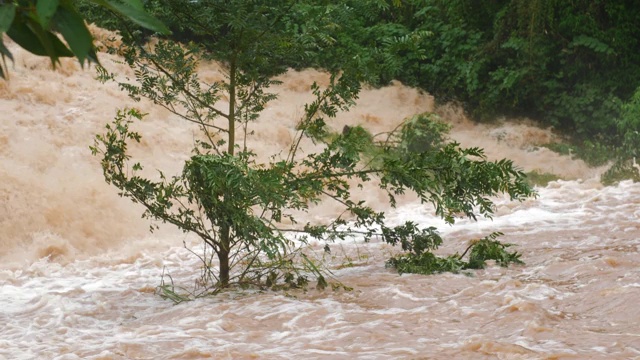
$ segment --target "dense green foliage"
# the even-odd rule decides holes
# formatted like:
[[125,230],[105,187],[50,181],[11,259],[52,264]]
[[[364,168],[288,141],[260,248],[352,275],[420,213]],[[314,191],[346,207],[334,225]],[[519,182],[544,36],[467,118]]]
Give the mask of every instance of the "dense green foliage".
[[[602,165],[616,156],[623,158],[622,165],[633,155],[628,144],[638,129],[628,109],[633,106],[632,96],[640,85],[640,31],[636,25],[640,14],[640,6],[634,1],[606,1],[510,0],[491,1],[455,0],[406,0],[397,5],[386,2],[345,1],[341,5],[353,8],[358,17],[340,23],[344,28],[355,29],[335,38],[355,55],[365,51],[368,55],[361,58],[363,66],[369,70],[369,79],[381,85],[394,78],[429,91],[440,101],[458,101],[477,119],[489,119],[503,115],[532,117],[570,135],[576,155],[593,165]],[[325,51],[312,60],[321,67],[330,67],[334,62],[334,53]]]
[[[97,135],[93,152],[101,156],[105,179],[121,190],[121,194],[146,207],[144,216],[172,224],[201,238],[218,262],[203,256],[209,286],[217,291],[233,284],[271,287],[284,283],[290,286],[304,286],[309,275],[317,277],[319,287],[327,284],[320,267],[305,254],[303,245],[311,238],[327,241],[326,251],[330,251],[330,242],[353,236],[363,236],[367,241],[375,236],[412,254],[425,254],[436,248],[442,241],[434,228],[413,223],[388,224],[384,212],[351,195],[352,186],[378,186],[386,192],[391,205],[396,206],[396,195],[413,192],[422,203],[433,205],[437,215],[453,224],[456,214],[471,217],[492,215],[494,209],[490,196],[506,193],[515,201],[534,195],[522,174],[507,160],[488,162],[480,148],[465,149],[445,138],[448,127],[431,114],[417,115],[403,121],[390,133],[373,135],[360,126],[332,129],[325,121],[354,104],[367,70],[360,59],[371,54],[366,52],[355,54],[340,48],[333,35],[342,34],[348,29],[334,27],[336,17],[351,21],[355,14],[349,7],[287,1],[214,1],[200,2],[169,0],[163,5],[181,24],[180,33],[199,41],[181,44],[170,40],[157,42],[152,51],[138,42],[141,38],[125,32],[125,59],[134,70],[137,82],[118,82],[133,99],[147,98],[185,120],[197,124],[202,133],[181,173],[171,176],[147,177],[143,165],[132,161],[128,149],[143,137],[131,128],[143,115],[132,109],[121,111],[103,135]],[[287,67],[308,59],[316,59],[329,50],[335,57],[329,69],[332,75],[328,87],[312,86],[313,101],[306,105],[289,149],[260,162],[245,140],[253,134],[251,127],[267,104],[278,96],[268,91],[276,82],[273,77],[286,71]],[[336,201],[344,210],[328,223],[298,224],[294,211],[308,212],[310,206],[323,201]],[[199,62],[218,60],[226,72],[226,80],[207,83],[197,73]],[[332,16],[311,16],[303,22],[291,20],[301,14],[328,14]],[[316,152],[300,148],[310,141],[321,147]],[[478,252],[481,247],[473,247],[472,256],[490,258],[491,254]],[[118,77],[102,69],[101,78],[118,81]]]
[[618,134],[622,140],[621,146],[617,151],[617,160],[611,168],[603,175],[602,180],[603,184],[613,184],[621,180],[630,179],[636,181],[640,181],[640,166],[638,165],[640,144],[640,86],[629,101],[623,105],[621,115],[616,122]]
[[[348,32],[354,45],[384,49],[394,42],[392,54],[381,58],[385,65],[380,76],[381,81],[397,78],[410,85],[419,86],[433,93],[437,98],[461,101],[471,112],[480,116],[494,116],[498,114],[528,115],[587,138],[609,137],[615,133],[615,119],[619,113],[622,102],[627,101],[640,83],[640,54],[636,51],[640,46],[640,32],[637,27],[640,7],[633,1],[607,2],[603,1],[511,0],[480,2],[469,0],[446,1],[436,0],[410,0],[397,7],[366,8],[357,1],[348,3],[359,10],[361,26],[368,30]],[[407,46],[398,48],[400,42]]]
[[[441,242],[440,238],[430,244],[432,246],[422,249],[415,249],[405,254],[395,256],[387,261],[387,265],[395,268],[401,273],[407,273],[430,274],[444,272],[458,272],[471,269],[484,269],[488,260],[493,260],[499,265],[505,267],[512,263],[519,264],[524,264],[520,259],[521,253],[506,251],[514,244],[506,244],[496,240],[503,233],[495,232],[486,237],[473,242],[461,255],[457,254],[441,257],[434,254],[429,250],[435,250]],[[468,252],[469,253],[468,260],[463,259]]]
[[[6,69],[5,57],[13,60],[12,53],[7,49],[2,40],[2,35],[6,34],[21,47],[36,55],[49,57],[54,68],[59,61],[60,57],[76,57],[82,65],[86,60],[98,62],[93,45],[93,39],[84,22],[84,17],[76,10],[74,1],[68,0],[11,0],[0,2],[0,54]],[[102,9],[124,17],[143,27],[159,32],[169,33],[168,29],[156,19],[143,10],[142,0],[84,0],[85,4],[94,4]],[[6,77],[6,70],[0,65],[0,77]],[[66,43],[65,45],[55,34],[61,34]]]

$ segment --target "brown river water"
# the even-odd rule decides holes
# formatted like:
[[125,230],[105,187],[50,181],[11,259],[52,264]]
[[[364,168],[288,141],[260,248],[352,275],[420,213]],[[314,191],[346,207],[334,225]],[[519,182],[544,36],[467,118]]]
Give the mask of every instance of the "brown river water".
[[[168,175],[179,170],[196,136],[196,129],[148,103],[133,103],[112,84],[99,84],[93,71],[66,60],[56,72],[49,70],[48,60],[27,55],[14,47],[15,63],[9,65],[11,80],[0,84],[0,359],[533,359],[640,359],[640,184],[627,183],[605,188],[597,180],[600,169],[589,169],[581,162],[535,146],[556,138],[548,129],[538,129],[525,120],[484,124],[472,124],[454,107],[434,108],[433,97],[397,83],[381,89],[364,89],[357,107],[333,121],[337,130],[345,124],[363,124],[374,132],[395,127],[406,115],[435,110],[454,126],[451,137],[466,146],[482,146],[492,159],[511,157],[522,169],[552,172],[566,179],[538,189],[540,197],[515,204],[498,197],[494,220],[461,220],[449,227],[433,216],[433,210],[406,199],[387,216],[396,223],[410,219],[440,228],[445,238],[442,254],[463,250],[469,241],[499,230],[506,233],[502,240],[516,244],[526,265],[503,268],[494,265],[471,274],[400,275],[384,267],[384,261],[398,250],[376,241],[364,243],[358,238],[335,244],[330,266],[337,280],[353,287],[353,291],[263,292],[232,292],[177,305],[154,294],[164,271],[171,274],[175,283],[189,288],[200,271],[200,261],[182,245],[198,248],[198,242],[167,226],[150,235],[147,221],[139,218],[143,209],[117,196],[117,191],[104,183],[98,159],[90,155],[91,140],[113,117],[117,108],[134,105],[150,115],[136,126],[145,139],[133,152],[151,168],[163,168]],[[279,95],[256,124],[252,145],[263,157],[287,147],[313,81],[327,82],[327,75],[309,70],[282,75],[283,84],[276,89]],[[114,61],[118,59],[101,53],[101,62],[110,69],[126,75],[129,70]],[[374,206],[384,207],[383,197],[373,188],[361,194]],[[221,76],[216,66],[207,63],[200,69],[204,79],[215,80]],[[310,218],[321,218],[336,210],[329,205],[316,208]]]

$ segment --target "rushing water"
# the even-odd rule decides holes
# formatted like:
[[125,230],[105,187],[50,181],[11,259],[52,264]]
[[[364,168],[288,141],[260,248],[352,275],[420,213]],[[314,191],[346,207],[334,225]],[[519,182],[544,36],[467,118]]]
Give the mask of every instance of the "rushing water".
[[[145,138],[134,154],[151,166],[178,172],[197,133],[191,126],[146,103],[131,103],[113,84],[99,85],[92,70],[83,70],[69,60],[56,73],[48,69],[48,60],[32,57],[14,48],[16,60],[10,68],[11,82],[0,82],[0,302],[0,359],[344,359],[640,359],[640,226],[640,185],[625,182],[615,187],[601,187],[585,164],[534,146],[554,139],[552,133],[523,122],[474,125],[453,108],[435,109],[454,125],[451,136],[466,146],[482,146],[492,158],[510,157],[523,169],[553,172],[568,179],[539,189],[540,197],[516,204],[497,198],[497,215],[493,220],[461,221],[451,227],[443,225],[429,210],[408,200],[388,215],[392,221],[412,220],[439,226],[447,241],[440,251],[444,254],[463,250],[469,241],[497,230],[505,233],[504,240],[516,244],[526,265],[503,268],[492,266],[471,275],[445,274],[432,276],[400,275],[384,267],[384,260],[397,250],[375,241],[365,244],[357,239],[334,245],[333,273],[354,291],[230,293],[176,305],[153,294],[164,272],[170,273],[175,283],[189,288],[199,272],[199,260],[182,246],[183,241],[196,248],[198,242],[169,227],[148,235],[148,222],[139,218],[142,209],[117,196],[117,191],[104,183],[98,161],[88,153],[93,138],[113,116],[117,107],[136,106],[151,115],[136,127]],[[251,145],[265,156],[288,145],[312,81],[325,82],[327,76],[312,70],[283,75],[279,99],[269,106],[259,122]],[[381,89],[366,89],[355,110],[334,120],[337,130],[345,124],[364,124],[374,132],[394,127],[403,117],[435,108],[431,96],[397,84]],[[209,81],[222,76],[214,65],[204,65],[200,73]],[[102,63],[123,74],[129,71],[102,53]],[[376,190],[363,194],[375,206],[385,206]],[[325,205],[313,213],[329,213],[335,209]]]

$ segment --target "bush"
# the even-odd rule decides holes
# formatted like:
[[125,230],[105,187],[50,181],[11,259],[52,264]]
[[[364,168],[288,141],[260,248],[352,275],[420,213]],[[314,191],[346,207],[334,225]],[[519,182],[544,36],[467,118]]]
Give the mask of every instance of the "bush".
[[640,86],[629,101],[622,106],[622,112],[620,117],[616,121],[617,131],[618,135],[621,140],[621,145],[617,148],[616,155],[616,160],[609,170],[603,174],[601,181],[606,185],[614,184],[624,180],[640,181],[640,167],[637,163],[638,159],[640,144]]
[[[475,241],[464,251],[462,255],[456,254],[445,257],[440,257],[428,251],[412,251],[408,253],[395,256],[387,261],[387,266],[393,267],[397,269],[399,273],[406,273],[429,274],[445,272],[452,272],[456,273],[464,270],[473,269],[484,269],[488,260],[494,260],[499,265],[505,267],[512,263],[519,264],[524,264],[520,259],[521,254],[514,252],[508,252],[506,249],[514,245],[499,242],[495,239],[503,234],[499,232],[495,232],[486,237]],[[468,260],[463,259],[468,252],[469,253]]]

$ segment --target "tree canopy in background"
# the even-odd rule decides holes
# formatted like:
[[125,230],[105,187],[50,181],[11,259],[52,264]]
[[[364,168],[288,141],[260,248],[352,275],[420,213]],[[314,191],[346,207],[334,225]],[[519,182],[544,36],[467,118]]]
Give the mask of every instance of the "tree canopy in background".
[[[398,79],[407,85],[419,87],[434,95],[439,102],[458,101],[476,120],[493,119],[500,116],[527,116],[570,135],[581,157],[591,165],[601,165],[616,156],[623,160],[639,155],[630,141],[639,128],[629,124],[639,124],[630,108],[639,106],[633,96],[640,88],[640,29],[637,22],[640,17],[640,3],[633,1],[492,0],[488,1],[460,0],[405,0],[397,7],[386,1],[364,2],[347,0],[340,4],[353,8],[358,17],[342,24],[351,31],[341,33],[337,39],[350,52],[358,54],[360,49],[370,49],[369,58],[360,59],[371,69],[369,78],[382,85],[393,79]],[[314,63],[321,67],[331,67],[335,54],[328,51],[319,54]]]
[[634,1],[606,1],[510,0],[477,1],[469,0],[406,0],[399,7],[381,8],[365,8],[357,1],[346,1],[348,5],[358,8],[362,25],[345,34],[354,45],[395,49],[395,54],[379,58],[385,65],[379,75],[381,83],[396,78],[409,85],[419,86],[433,94],[441,101],[452,100],[459,101],[478,118],[500,115],[523,115],[532,117],[585,138],[610,138],[616,133],[615,118],[620,114],[621,104],[630,99],[640,82],[640,34],[637,21],[640,16],[640,5]]

